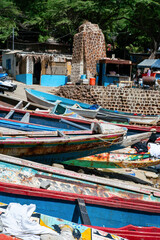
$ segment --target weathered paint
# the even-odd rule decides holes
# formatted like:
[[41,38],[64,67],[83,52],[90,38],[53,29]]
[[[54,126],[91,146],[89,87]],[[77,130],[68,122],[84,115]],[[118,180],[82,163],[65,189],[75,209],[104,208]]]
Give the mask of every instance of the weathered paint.
[[[87,195],[101,197],[105,198],[115,196],[122,197],[127,199],[131,199],[130,198],[143,200],[160,202],[160,197],[155,197],[151,194],[146,194],[142,191],[141,193],[131,190],[122,189],[117,187],[113,187],[106,184],[96,183],[90,181],[86,179],[84,175],[84,180],[79,180],[73,177],[69,176],[64,176],[60,174],[49,173],[42,171],[38,171],[30,167],[24,167],[20,165],[11,163],[2,162],[3,158],[0,163],[0,182],[12,183],[22,185],[33,187],[40,188],[42,181],[49,181],[50,186],[47,189],[48,191],[53,190],[53,191],[66,192]],[[155,189],[151,189],[152,193]],[[102,180],[103,182],[103,177]]]
[[39,162],[44,162],[52,165],[53,161],[57,162],[71,159],[97,153],[107,151],[113,144],[115,148],[116,144],[117,144],[123,140],[123,134],[107,135],[109,134],[96,134],[98,135],[84,136],[60,137],[54,137],[56,138],[51,137],[45,138],[44,137],[36,138],[18,137],[4,138],[0,139],[0,153],[12,156],[23,157],[21,158],[32,159]]
[[37,104],[32,103],[24,100],[22,100],[18,98],[12,97],[14,96],[9,96],[2,94],[0,94],[0,102],[1,108],[2,106],[16,109],[16,108],[20,109],[24,108],[26,110],[37,110],[37,109],[46,111],[49,109],[47,108],[46,108]]
[[123,148],[123,152],[122,154],[122,150],[113,152],[103,153],[76,159],[66,161],[65,164],[71,165],[84,167],[103,168],[136,168],[143,167],[152,166],[156,165],[160,163],[160,159],[154,159],[156,158],[150,156],[150,154],[137,154],[135,149],[127,147],[129,148]]
[[12,236],[8,236],[4,234],[0,234],[0,240],[19,240],[19,239]]
[[[95,195],[99,196],[98,193],[102,188],[104,192],[100,192],[102,198],[107,196],[102,194],[107,191],[108,196],[112,196],[109,194],[113,194],[120,197],[125,198],[131,198],[144,200],[151,201],[160,202],[160,190],[156,188],[149,186],[137,184],[134,184],[117,179],[109,179],[101,177],[78,173],[73,171],[68,170],[54,167],[43,164],[37,163],[19,158],[12,157],[7,155],[0,154],[0,159],[3,169],[9,169],[12,173],[15,172],[14,178],[16,179],[16,184],[21,183],[21,176],[23,177],[24,170],[28,172],[23,179],[25,178],[28,185],[31,180],[32,185],[32,177],[34,177],[34,174],[40,175],[50,176],[55,180],[60,179],[59,183],[62,181],[65,187],[64,182],[66,181],[68,188],[66,187],[66,191],[70,192],[70,187],[72,192],[87,195]],[[61,184],[58,191],[64,191]],[[80,188],[81,184],[85,184],[82,191]],[[84,191],[87,189],[92,188],[94,192],[90,191]],[[6,180],[10,182],[10,178],[5,178]],[[8,163],[9,163],[9,167],[6,165],[2,165]],[[8,171],[7,175],[11,175]],[[18,174],[19,180],[16,178]],[[4,170],[2,175],[4,177]],[[94,193],[96,188],[96,194]],[[57,190],[53,188],[52,190]],[[16,168],[16,171],[13,169]],[[71,186],[72,183],[73,189]],[[68,184],[69,180],[69,186]],[[36,185],[36,180],[35,183]],[[105,187],[105,191],[104,190]]]
[[[40,125],[46,127],[53,127],[58,129],[75,130],[90,130],[90,132],[92,132],[91,129],[92,123],[98,124],[100,125],[104,125],[104,123],[98,123],[87,120],[81,118],[77,119],[75,119],[71,117],[64,116],[64,117],[53,114],[47,114],[36,112],[35,113],[30,111],[22,110],[18,109],[14,109],[6,107],[2,107],[1,105],[0,110],[0,117],[5,119],[0,119],[3,120],[2,123],[5,121],[10,121],[12,122],[13,120],[17,121],[17,126],[18,124],[18,122],[27,126],[27,124],[35,124]],[[28,114],[29,116],[28,123],[26,123],[23,121],[22,120],[25,114]],[[14,111],[10,118],[11,119],[6,119],[6,118],[7,114],[11,111]],[[114,126],[113,124],[113,128],[114,130]],[[117,127],[116,131],[118,129]],[[119,129],[123,130],[120,128],[119,128]]]
[[86,158],[88,157],[84,157],[84,161],[83,159],[77,159],[65,161],[65,164],[75,166],[85,167],[98,168],[138,168],[143,167],[154,166],[158,164],[160,164],[160,159],[149,158],[142,160],[137,160],[133,162],[129,161],[121,161],[123,162],[116,160],[118,161],[112,161],[108,162],[102,161],[97,161],[91,158],[91,160],[87,160]]
[[160,203],[156,203],[145,201],[138,200],[134,199],[124,199],[116,197],[114,198],[106,198],[96,197],[81,195],[70,193],[62,193],[53,191],[48,194],[47,190],[15,185],[14,184],[0,183],[0,195],[1,201],[7,203],[14,202],[24,204],[29,204],[34,203],[37,207],[37,212],[38,212],[59,218],[61,218],[78,223],[82,223],[79,210],[77,206],[77,199],[79,198],[84,199],[88,215],[93,226],[114,227],[122,227],[131,224],[137,226],[151,226],[160,227]]
[[[100,109],[90,109],[90,105],[76,101],[68,99],[54,95],[47,93],[46,93],[31,89],[25,89],[27,98],[29,101],[37,103],[49,108],[54,107],[55,107],[56,103],[57,100],[61,102],[59,103],[63,105],[61,106],[64,106],[71,109],[71,110],[76,112],[82,116],[88,118],[86,117],[93,118],[93,120],[96,116],[99,110]],[[75,104],[79,104],[77,105],[81,107],[76,107]]]
[[12,183],[22,185],[33,187],[40,188],[42,180],[43,181],[49,181],[50,185],[47,189],[50,190],[62,192],[67,192],[86,195],[101,197],[107,198],[108,197],[117,196],[129,199],[132,198],[144,200],[147,200],[160,201],[160,199],[147,194],[139,193],[132,191],[128,191],[123,189],[119,189],[115,187],[111,187],[106,185],[98,184],[93,183],[86,180],[77,180],[73,178],[69,177],[64,177],[61,175],[45,173],[46,172],[40,172],[31,168],[28,168],[12,164],[11,164],[0,162],[0,182]]

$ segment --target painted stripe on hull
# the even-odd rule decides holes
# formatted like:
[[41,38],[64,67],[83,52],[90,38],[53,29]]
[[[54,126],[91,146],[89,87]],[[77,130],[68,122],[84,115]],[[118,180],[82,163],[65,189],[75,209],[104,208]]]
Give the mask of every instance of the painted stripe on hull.
[[148,158],[148,159],[136,161],[117,161],[113,162],[111,161],[109,162],[105,161],[83,160],[78,159],[65,161],[65,164],[75,166],[85,167],[98,168],[135,168],[144,167],[153,166],[159,164],[160,164],[160,159],[151,160],[153,159]]
[[[92,226],[115,227],[122,227],[131,224],[137,226],[151,226],[160,227],[160,214],[143,212],[139,211],[120,208],[114,208],[105,206],[101,206],[93,204],[86,204],[88,214],[90,218]],[[6,203],[15,202],[23,204],[29,204],[33,203],[37,206],[36,210],[41,213],[56,217],[65,219],[70,221],[74,221],[77,223],[81,223],[81,220],[79,214],[78,208],[76,209],[75,201],[61,200],[59,199],[35,197],[18,195],[19,194],[11,194],[3,193],[1,188],[0,196],[2,202]],[[73,218],[74,212],[76,217],[77,218]]]
[[122,138],[122,135],[110,135],[108,136],[98,135],[94,137],[84,137],[86,136],[80,137],[70,138],[64,139],[66,138],[56,140],[52,138],[31,139],[31,140],[27,138],[23,139],[19,138],[15,139],[15,138],[3,140],[0,141],[0,153],[8,155],[20,157],[28,159],[37,159],[37,157],[43,159],[49,160],[59,159],[63,161],[70,159],[81,157],[92,154],[96,154],[98,152],[104,152],[107,148],[111,146],[117,142]]

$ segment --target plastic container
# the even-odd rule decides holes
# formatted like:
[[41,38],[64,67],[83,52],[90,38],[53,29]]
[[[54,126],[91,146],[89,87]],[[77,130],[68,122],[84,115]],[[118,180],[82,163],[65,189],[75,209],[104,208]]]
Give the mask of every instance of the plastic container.
[[90,78],[90,85],[95,85],[96,81],[96,78]]
[[84,74],[80,76],[82,77],[79,79],[86,79],[86,75]]

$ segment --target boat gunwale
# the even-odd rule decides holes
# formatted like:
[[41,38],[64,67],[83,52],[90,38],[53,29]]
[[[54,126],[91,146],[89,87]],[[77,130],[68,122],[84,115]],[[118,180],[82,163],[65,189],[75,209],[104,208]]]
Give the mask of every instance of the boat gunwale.
[[154,202],[145,201],[136,199],[128,199],[117,197],[109,197],[109,198],[93,196],[86,195],[74,193],[62,192],[51,190],[42,189],[20,185],[17,184],[0,182],[0,192],[7,193],[9,193],[19,195],[38,197],[42,198],[55,199],[59,199],[63,201],[70,201],[74,202],[78,199],[82,199],[84,200],[86,204],[90,204],[112,208],[127,209],[138,211],[148,212],[150,213],[159,214],[160,212],[160,203]]

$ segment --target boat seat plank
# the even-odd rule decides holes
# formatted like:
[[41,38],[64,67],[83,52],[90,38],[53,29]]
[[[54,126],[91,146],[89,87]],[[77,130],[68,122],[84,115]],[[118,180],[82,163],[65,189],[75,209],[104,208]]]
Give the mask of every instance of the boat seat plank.
[[26,110],[30,105],[29,101],[23,108],[23,110]]
[[24,113],[26,114],[22,117],[21,122],[29,123],[30,117],[30,113],[26,112],[28,113]]
[[80,212],[80,216],[82,221],[82,224],[89,225],[91,225],[91,222],[88,215],[85,203],[83,199],[77,199],[78,204]]
[[22,108],[23,104],[23,101],[22,100],[18,102],[14,108],[16,109],[21,108]]
[[62,133],[64,132],[58,131],[57,132],[59,137],[67,137],[66,134]]
[[10,110],[4,118],[7,119],[11,118],[11,117],[14,113],[15,111],[14,110]]
[[[8,130],[8,127],[6,132],[5,130],[3,131],[1,131],[1,135],[6,137],[9,136],[18,136],[22,137],[20,136],[32,137],[30,138],[35,137],[59,137],[59,136],[57,131],[52,132],[54,131],[45,131],[37,132],[39,131],[29,132],[31,131],[27,132],[27,131]],[[2,129],[1,127],[0,129]]]
[[69,124],[69,125],[77,127],[82,130],[87,130],[89,129],[85,127],[78,124],[72,122],[64,119],[62,117],[60,121],[64,123]]

